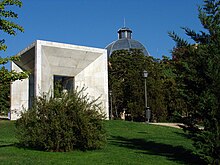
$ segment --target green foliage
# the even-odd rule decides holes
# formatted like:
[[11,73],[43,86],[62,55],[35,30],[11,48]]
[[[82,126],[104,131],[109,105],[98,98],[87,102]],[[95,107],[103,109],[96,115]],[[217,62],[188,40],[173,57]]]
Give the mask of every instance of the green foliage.
[[[188,130],[197,148],[200,155],[210,164],[220,164],[220,89],[220,67],[219,63],[220,59],[220,21],[219,17],[220,7],[220,0],[205,0],[203,8],[199,8],[199,18],[205,30],[205,32],[196,33],[188,28],[184,28],[187,35],[194,40],[196,44],[182,45],[178,42],[176,47],[173,51],[173,61],[174,71],[176,75],[176,79],[180,93],[186,104],[187,108],[187,115],[184,122],[188,125],[187,131]],[[201,124],[205,129],[198,129]]]
[[[12,82],[16,80],[20,80],[28,77],[28,72],[21,72],[19,73],[12,70],[12,71],[7,70],[4,66],[4,65],[10,61],[18,61],[20,57],[16,56],[15,56],[4,58],[0,56],[0,86],[1,90],[0,95],[0,113],[6,113],[9,109],[8,110],[9,104],[9,90],[8,85]],[[14,5],[15,6],[19,7],[23,6],[21,0],[1,0],[0,3],[0,30],[7,34],[15,36],[17,33],[17,31],[23,32],[24,30],[21,26],[13,22],[12,20],[18,18],[18,14],[12,11]],[[6,51],[7,47],[4,39],[0,39],[0,51]],[[7,87],[8,88],[5,88],[3,87]]]
[[0,99],[0,114],[3,115],[7,115],[8,111],[9,113],[10,103],[10,96],[9,98],[10,94],[10,84],[0,84],[0,92],[1,90]]
[[[18,14],[14,12],[9,8],[15,6],[21,7],[22,6],[22,2],[19,0],[2,0],[0,3],[0,30],[10,35],[11,35],[15,36],[17,33],[17,31],[19,31],[23,32],[24,30],[21,26],[11,21],[14,19],[16,19],[18,18]],[[0,56],[0,84],[7,84],[16,80],[18,80],[23,79],[28,77],[28,73],[26,72],[16,73],[18,72],[13,71],[9,71],[6,69],[5,69],[3,65],[10,61],[18,61],[20,57],[16,56],[4,58]],[[0,51],[6,51],[7,47],[4,39],[0,39]]]
[[160,62],[161,70],[163,77],[161,78],[163,84],[162,89],[164,96],[164,101],[166,106],[167,116],[167,120],[173,122],[181,122],[181,117],[187,115],[187,107],[184,99],[182,98],[181,97],[179,87],[176,79],[177,75],[176,76],[175,68],[173,65],[172,59],[170,59],[164,56],[162,60]]
[[106,138],[105,135],[105,131],[103,127],[103,121],[104,116],[101,112],[100,106],[96,104],[96,100],[90,102],[87,96],[82,96],[82,90],[78,93],[76,92],[65,94],[60,98],[53,98],[47,99],[46,96],[37,99],[32,108],[22,114],[22,116],[16,123],[19,141],[22,146],[27,147],[33,148],[41,150],[54,151],[70,151],[74,149],[86,150],[95,149],[101,148],[105,143]]
[[[122,111],[126,110],[126,113],[131,115],[131,119],[137,121],[141,121],[145,120],[145,110],[144,81],[143,72],[145,69],[149,73],[147,79],[147,97],[148,105],[152,112],[152,120],[157,121],[165,121],[173,119],[172,115],[178,111],[179,114],[182,114],[184,110],[184,104],[182,100],[177,97],[177,87],[176,83],[174,79],[175,75],[170,68],[171,64],[169,59],[164,58],[162,61],[155,59],[150,56],[144,56],[141,50],[133,49],[131,50],[122,50],[113,52],[109,60],[109,87],[112,91],[113,103],[113,108],[114,116],[118,117],[118,116]],[[178,102],[178,107],[175,106]]]
[[28,71],[24,72],[19,72],[19,73],[13,70],[11,71],[7,70],[3,65],[0,70],[0,84],[9,84],[14,81],[19,80],[21,80],[28,77],[29,73]]
[[62,97],[62,93],[63,89],[62,82],[59,80],[60,81],[56,81],[54,85],[54,97],[56,98],[58,98]]
[[114,117],[115,116],[117,116],[126,109],[126,113],[131,114],[131,118],[135,120],[139,118],[143,117],[144,107],[144,80],[142,75],[145,66],[145,62],[143,53],[139,50],[134,49],[129,51],[127,50],[122,50],[113,52],[113,53],[109,59],[109,82],[110,90],[112,90],[113,96]]
[[[22,5],[22,4],[21,0],[2,0],[0,3],[0,30],[1,30],[6,33],[10,35],[14,35],[15,37],[17,30],[23,32],[24,30],[21,26],[11,21],[12,19],[16,19],[18,18],[18,14],[9,9],[8,11],[7,8],[11,6],[16,6],[21,7]],[[0,50],[4,50],[4,52],[7,48],[8,47],[4,44],[5,40],[3,39],[1,40],[0,41]],[[1,62],[0,64],[2,64]]]
[[165,100],[164,93],[165,94],[163,90],[164,74],[162,68],[163,68],[159,60],[157,60],[151,57],[146,57],[146,63],[149,74],[147,78],[147,85],[148,101],[150,108],[152,111],[152,119],[154,122],[159,121],[166,121],[167,117],[166,104],[164,98]]
[[181,38],[174,32],[168,32],[168,35],[176,42],[177,46],[178,47],[187,46],[188,44],[189,43],[185,40]]

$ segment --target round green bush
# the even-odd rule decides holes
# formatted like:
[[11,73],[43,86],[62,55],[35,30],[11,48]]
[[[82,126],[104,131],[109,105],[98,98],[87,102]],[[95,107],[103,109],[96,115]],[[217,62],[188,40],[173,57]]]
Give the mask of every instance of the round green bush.
[[21,118],[16,121],[17,135],[18,140],[20,145],[25,147],[32,148],[40,150],[55,151],[70,151],[75,149],[86,150],[96,149],[100,148],[105,144],[106,140],[106,134],[103,126],[103,122],[104,116],[99,105],[95,103],[98,100],[90,101],[87,96],[83,96],[82,92],[73,92],[69,94],[65,94],[60,98],[51,98],[49,99],[45,96],[37,98],[32,108],[23,113]]

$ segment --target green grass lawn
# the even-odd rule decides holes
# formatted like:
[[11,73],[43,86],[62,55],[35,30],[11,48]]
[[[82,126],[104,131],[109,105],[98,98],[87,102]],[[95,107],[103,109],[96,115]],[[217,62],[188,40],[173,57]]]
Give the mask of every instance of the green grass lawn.
[[102,149],[94,151],[88,151],[86,152],[78,151],[58,153],[54,152],[47,152],[25,149],[16,147],[15,129],[14,122],[4,120],[0,120],[0,164],[14,164],[18,165],[31,164],[29,165],[36,164],[44,165],[53,164],[68,164],[85,165],[83,164],[96,165],[102,164],[121,165],[159,165],[196,164],[202,164],[203,162],[192,153],[194,149],[190,140],[186,139],[184,132],[180,129],[151,125],[140,123],[121,121],[105,121],[105,126],[108,133],[108,144]]

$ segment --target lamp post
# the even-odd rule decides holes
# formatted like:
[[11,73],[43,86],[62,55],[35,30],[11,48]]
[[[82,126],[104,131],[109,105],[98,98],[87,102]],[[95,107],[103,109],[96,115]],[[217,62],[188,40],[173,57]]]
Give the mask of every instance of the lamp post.
[[109,91],[110,99],[110,118],[112,121],[112,90]]
[[146,118],[146,122],[149,123],[151,113],[149,108],[147,104],[147,91],[146,80],[148,76],[148,73],[145,69],[143,72],[143,76],[145,80],[145,110]]

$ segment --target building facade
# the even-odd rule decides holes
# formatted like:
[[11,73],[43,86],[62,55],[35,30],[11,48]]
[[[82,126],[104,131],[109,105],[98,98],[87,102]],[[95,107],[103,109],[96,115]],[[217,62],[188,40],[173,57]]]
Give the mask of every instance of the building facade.
[[84,93],[88,95],[91,100],[99,98],[102,108],[107,117],[109,116],[108,105],[108,80],[107,57],[107,49],[102,49],[82,46],[46,41],[38,40],[17,54],[21,57],[20,61],[16,61],[12,62],[12,69],[18,72],[25,71],[29,71],[30,73],[29,78],[22,80],[17,80],[11,84],[11,106],[9,118],[12,120],[15,120],[21,117],[21,112],[31,107],[33,102],[33,99],[37,97],[45,94],[53,96],[54,87],[57,80],[61,81],[64,89],[68,91],[72,89],[79,89],[85,88]]

